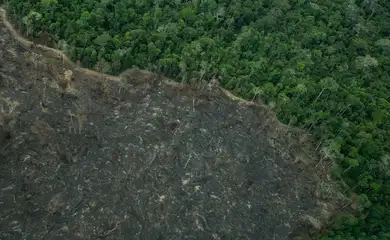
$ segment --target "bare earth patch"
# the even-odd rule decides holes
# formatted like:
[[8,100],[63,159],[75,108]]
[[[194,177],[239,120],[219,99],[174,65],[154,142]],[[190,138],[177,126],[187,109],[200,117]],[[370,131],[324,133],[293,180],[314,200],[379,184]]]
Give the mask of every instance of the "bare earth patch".
[[2,23],[0,23],[0,211],[0,239],[224,239],[252,239],[277,240],[286,239],[305,219],[315,226],[319,212],[319,192],[309,153],[305,152],[305,142],[299,144],[300,132],[287,131],[272,118],[273,114],[265,108],[235,101],[225,95],[218,87],[206,85],[188,86],[166,84],[155,75],[136,70],[128,70],[116,81],[86,74],[41,51],[31,49],[16,42]]

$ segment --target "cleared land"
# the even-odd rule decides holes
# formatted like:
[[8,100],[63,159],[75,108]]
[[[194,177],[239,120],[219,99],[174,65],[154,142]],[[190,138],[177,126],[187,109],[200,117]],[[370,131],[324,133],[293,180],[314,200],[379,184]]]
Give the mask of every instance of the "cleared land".
[[308,216],[318,216],[325,207],[317,200],[325,194],[324,182],[315,176],[309,144],[304,134],[279,124],[268,109],[254,104],[232,100],[216,86],[209,85],[187,86],[172,84],[153,74],[133,69],[124,73],[117,79],[77,69],[51,52],[16,41],[4,24],[0,21],[0,148],[0,239],[266,239],[287,239],[307,219],[315,226],[316,220]]

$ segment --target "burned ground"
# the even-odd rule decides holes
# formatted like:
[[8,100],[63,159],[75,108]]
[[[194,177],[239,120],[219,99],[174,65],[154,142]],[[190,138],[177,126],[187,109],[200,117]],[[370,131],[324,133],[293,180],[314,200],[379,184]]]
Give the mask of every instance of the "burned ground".
[[208,85],[186,86],[167,84],[156,76],[136,70],[129,71],[118,81],[88,75],[69,66],[38,51],[33,50],[16,42],[4,26],[0,23],[0,90],[1,94],[0,143],[0,239],[245,239],[286,240],[306,216],[318,216],[318,190],[308,155],[299,147],[297,136],[291,136],[286,140],[288,134],[276,124],[271,112],[264,108],[231,100],[217,88]]

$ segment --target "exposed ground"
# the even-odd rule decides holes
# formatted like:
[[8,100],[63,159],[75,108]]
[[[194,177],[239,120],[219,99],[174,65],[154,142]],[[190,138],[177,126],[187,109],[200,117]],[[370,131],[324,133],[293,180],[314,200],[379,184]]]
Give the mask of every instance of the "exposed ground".
[[75,68],[66,61],[54,57],[40,48],[23,45],[12,36],[4,24],[0,22],[0,206],[0,239],[222,239],[235,239],[278,240],[287,239],[307,218],[312,225],[317,225],[315,218],[324,207],[317,201],[326,188],[313,169],[313,158],[310,154],[310,145],[302,132],[289,129],[276,121],[272,112],[263,107],[233,100],[214,85],[185,86],[167,83],[153,74],[131,69],[113,80]]

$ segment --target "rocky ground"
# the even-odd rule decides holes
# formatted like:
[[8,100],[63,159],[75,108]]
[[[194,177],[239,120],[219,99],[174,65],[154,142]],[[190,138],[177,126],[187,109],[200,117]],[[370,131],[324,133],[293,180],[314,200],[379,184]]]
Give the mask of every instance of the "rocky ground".
[[313,170],[304,135],[298,131],[289,130],[274,119],[272,112],[263,107],[235,101],[226,96],[218,87],[210,85],[187,86],[165,83],[156,75],[136,70],[130,70],[121,75],[120,80],[109,80],[74,69],[48,53],[18,43],[10,34],[4,24],[0,23],[0,239],[214,239],[232,239],[280,240],[289,238],[305,218],[315,225],[320,206],[318,180]]

